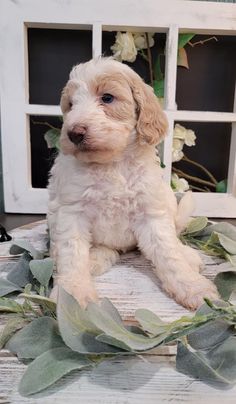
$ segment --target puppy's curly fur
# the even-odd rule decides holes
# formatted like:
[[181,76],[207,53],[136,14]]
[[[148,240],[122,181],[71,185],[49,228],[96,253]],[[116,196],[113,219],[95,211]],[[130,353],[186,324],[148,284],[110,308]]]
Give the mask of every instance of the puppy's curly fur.
[[163,139],[167,129],[167,121],[151,88],[129,67],[109,58],[100,58],[74,67],[70,74],[69,80],[62,93],[61,102],[64,119],[60,140],[61,150],[52,169],[49,184],[49,205],[48,218],[51,241],[51,253],[56,260],[57,270],[56,280],[84,306],[91,300],[96,300],[97,296],[91,275],[100,274],[117,261],[120,252],[124,252],[138,246],[142,252],[153,264],[155,272],[161,281],[163,289],[179,303],[191,309],[197,308],[202,302],[204,296],[214,299],[218,297],[215,285],[198,273],[202,262],[196,251],[182,244],[176,235],[186,223],[190,196],[189,193],[178,207],[172,190],[162,179],[162,170],[156,161],[155,145]]

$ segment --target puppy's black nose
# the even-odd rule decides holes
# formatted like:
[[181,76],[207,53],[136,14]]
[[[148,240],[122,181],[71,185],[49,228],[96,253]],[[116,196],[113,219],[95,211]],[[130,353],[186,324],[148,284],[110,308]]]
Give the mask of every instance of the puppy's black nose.
[[73,128],[73,130],[68,132],[68,136],[71,142],[75,144],[76,145],[78,145],[83,142],[84,138],[86,134],[86,128],[82,126],[77,126]]

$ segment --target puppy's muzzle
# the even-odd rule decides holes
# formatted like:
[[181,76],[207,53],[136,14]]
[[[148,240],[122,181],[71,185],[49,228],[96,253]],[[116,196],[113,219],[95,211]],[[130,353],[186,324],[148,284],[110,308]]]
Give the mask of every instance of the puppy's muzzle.
[[86,127],[82,126],[77,126],[73,128],[73,130],[68,132],[68,136],[71,142],[78,146],[79,145],[83,142],[87,131]]

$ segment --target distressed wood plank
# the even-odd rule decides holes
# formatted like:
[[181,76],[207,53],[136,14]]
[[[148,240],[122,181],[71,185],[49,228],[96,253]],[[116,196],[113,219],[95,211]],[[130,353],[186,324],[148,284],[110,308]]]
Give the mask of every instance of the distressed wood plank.
[[136,404],[141,403],[150,404],[174,402],[187,403],[195,404],[200,403],[204,404],[207,402],[216,404],[227,403],[235,403],[235,399],[236,389],[225,391],[216,390],[198,381],[193,380],[177,372],[172,359],[163,362],[163,358],[156,356],[151,356],[147,359],[137,358],[118,358],[103,363],[93,370],[79,372],[75,372],[65,377],[54,386],[47,390],[47,393],[40,393],[32,398],[27,398],[21,397],[17,391],[17,386],[25,370],[25,365],[21,364],[16,358],[0,358],[0,382],[1,390],[0,397],[10,403],[27,403],[31,404],[38,403],[49,404],[54,403],[63,404],[67,402],[71,404],[83,403],[90,404],[94,403],[99,404]]

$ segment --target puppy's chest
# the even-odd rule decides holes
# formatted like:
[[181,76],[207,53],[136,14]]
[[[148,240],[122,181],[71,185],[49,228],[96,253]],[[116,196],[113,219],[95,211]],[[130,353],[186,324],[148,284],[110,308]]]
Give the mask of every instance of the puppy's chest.
[[115,175],[113,179],[111,175],[105,181],[97,183],[95,187],[92,187],[84,192],[84,197],[87,202],[85,210],[86,215],[91,218],[92,230],[92,239],[94,244],[102,244],[112,248],[119,249],[124,251],[128,248],[133,247],[136,243],[132,229],[132,220],[135,210],[137,192],[133,183],[122,176]]
[[137,190],[134,181],[131,177],[126,178],[121,174],[113,173],[115,174],[110,173],[106,177],[100,178],[81,192],[81,197],[84,205],[87,212],[94,213],[94,220],[98,219],[100,215],[104,219],[106,218],[113,219],[122,215],[130,215],[135,210],[137,201]]

